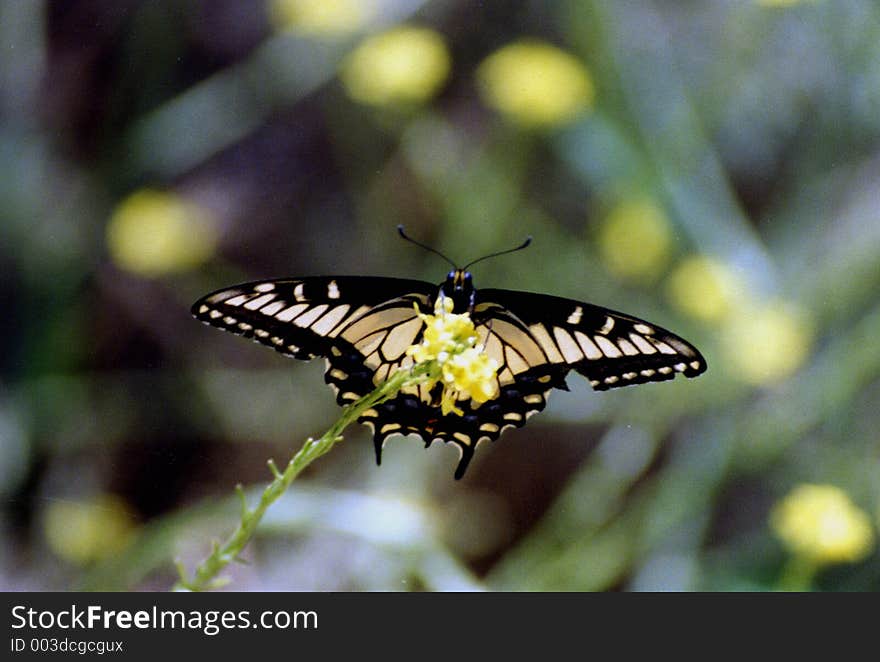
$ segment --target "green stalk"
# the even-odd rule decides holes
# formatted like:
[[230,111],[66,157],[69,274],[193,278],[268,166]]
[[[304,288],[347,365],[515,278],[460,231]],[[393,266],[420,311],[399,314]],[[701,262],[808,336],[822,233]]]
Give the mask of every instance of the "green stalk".
[[330,429],[317,440],[309,438],[302,447],[292,458],[283,472],[279,470],[272,459],[267,462],[275,478],[264,490],[255,508],[248,508],[241,485],[237,487],[242,506],[240,520],[236,529],[223,544],[215,543],[211,554],[198,565],[192,577],[188,577],[181,563],[177,564],[180,579],[174,586],[174,590],[198,591],[219,587],[225,582],[217,576],[231,562],[237,559],[252,537],[269,506],[282,496],[296,477],[315,460],[325,454],[338,442],[342,440],[341,434],[346,427],[357,420],[365,411],[394,397],[401,389],[434,378],[437,368],[435,361],[417,365],[411,371],[401,370],[397,372],[372,392],[344,408],[342,415]]

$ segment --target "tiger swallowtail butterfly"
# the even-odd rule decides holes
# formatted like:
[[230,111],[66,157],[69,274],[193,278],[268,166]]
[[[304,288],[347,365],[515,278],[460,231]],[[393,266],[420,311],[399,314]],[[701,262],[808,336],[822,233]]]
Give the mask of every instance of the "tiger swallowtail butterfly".
[[[671,380],[678,374],[693,378],[706,371],[706,361],[692,344],[653,323],[588,303],[548,295],[500,289],[475,289],[468,266],[453,268],[439,286],[423,281],[381,277],[331,276],[261,280],[228,287],[204,296],[193,305],[192,314],[200,321],[273,348],[284,355],[305,361],[322,356],[326,361],[325,381],[334,389],[338,405],[349,405],[374,389],[396,371],[414,365],[405,350],[421,341],[425,323],[417,312],[432,314],[438,297],[451,298],[454,313],[469,313],[478,335],[477,345],[499,363],[497,397],[481,404],[468,400],[457,402],[463,413],[443,414],[440,407],[442,384],[404,388],[392,399],[365,411],[358,420],[372,428],[378,465],[385,440],[392,435],[418,434],[428,447],[436,438],[456,445],[462,454],[454,478],[462,478],[480,440],[494,441],[508,428],[522,427],[531,416],[545,408],[549,392],[555,388],[567,390],[565,377],[572,369],[584,376],[597,391],[650,382]],[[402,237],[442,256],[439,252],[407,237],[399,227]]]

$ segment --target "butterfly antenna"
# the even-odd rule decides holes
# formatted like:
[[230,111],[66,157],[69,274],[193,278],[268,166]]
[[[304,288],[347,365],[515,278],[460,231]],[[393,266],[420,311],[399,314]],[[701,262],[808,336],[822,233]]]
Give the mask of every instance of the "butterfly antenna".
[[501,251],[481,257],[469,263],[462,268],[465,270],[477,263],[487,259],[523,250],[529,246],[532,241],[532,236],[528,236],[522,244],[514,248]]
[[403,225],[398,225],[397,229],[402,238],[422,248],[439,256],[449,263],[454,269],[458,269],[457,265],[442,253],[435,249],[411,238],[404,231]]

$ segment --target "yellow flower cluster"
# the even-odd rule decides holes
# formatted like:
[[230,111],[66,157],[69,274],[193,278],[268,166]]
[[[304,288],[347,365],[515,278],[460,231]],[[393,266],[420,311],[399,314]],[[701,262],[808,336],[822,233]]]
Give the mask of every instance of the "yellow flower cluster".
[[805,484],[797,487],[772,510],[770,522],[774,531],[791,552],[816,564],[821,564],[858,561],[868,555],[873,547],[874,535],[868,515],[858,508],[843,491],[834,486]]
[[458,399],[470,398],[477,403],[483,403],[498,395],[497,369],[499,363],[476,347],[477,337],[473,323],[469,315],[452,313],[453,303],[451,299],[438,297],[433,315],[418,313],[425,325],[422,342],[409,348],[406,353],[418,363],[437,362],[438,372],[431,385],[439,381],[443,382],[443,394],[441,400],[442,415],[453,413],[463,416],[463,411],[455,404]]

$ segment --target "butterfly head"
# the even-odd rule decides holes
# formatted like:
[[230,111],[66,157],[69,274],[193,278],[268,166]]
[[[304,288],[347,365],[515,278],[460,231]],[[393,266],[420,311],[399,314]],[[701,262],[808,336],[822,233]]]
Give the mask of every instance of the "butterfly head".
[[448,274],[445,281],[440,287],[439,296],[451,298],[454,304],[453,311],[459,314],[473,312],[475,291],[473,286],[471,274],[468,270],[470,266],[484,260],[524,249],[530,244],[532,239],[530,236],[520,245],[514,248],[493,253],[481,257],[470,262],[462,268],[458,267],[453,261],[435,249],[411,238],[404,232],[403,225],[398,225],[398,232],[402,238],[441,257],[454,267]]
[[475,290],[473,284],[471,273],[463,269],[455,269],[448,273],[445,281],[441,287],[441,294],[453,300],[453,312],[460,313],[469,312],[473,312]]

